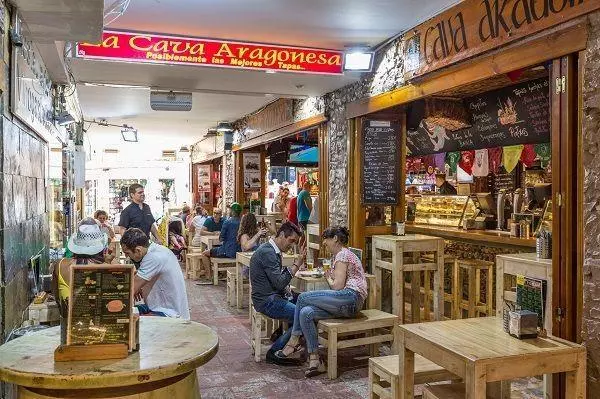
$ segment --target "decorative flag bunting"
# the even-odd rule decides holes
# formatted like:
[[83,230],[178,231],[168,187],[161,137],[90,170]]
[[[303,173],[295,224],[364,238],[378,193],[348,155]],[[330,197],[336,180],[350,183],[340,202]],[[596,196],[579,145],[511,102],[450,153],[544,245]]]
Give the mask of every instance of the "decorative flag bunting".
[[523,151],[522,151],[520,159],[523,164],[527,167],[531,167],[533,164],[535,160],[536,156],[535,149],[533,144],[525,144],[523,147]]
[[535,151],[541,162],[542,167],[545,167],[547,164],[551,159],[551,147],[549,143],[543,143],[541,144],[536,144],[535,147]]
[[466,151],[462,151],[461,153],[461,157],[459,163],[460,168],[465,171],[468,175],[472,175],[473,174],[472,170],[473,170],[474,161],[475,157],[475,151],[473,150],[470,150]]
[[492,148],[488,149],[488,153],[489,169],[493,174],[498,174],[499,169],[502,163],[502,147],[494,147],[496,148]]
[[448,152],[446,155],[446,164],[448,164],[451,172],[455,174],[457,170],[457,165],[461,156],[460,152]]
[[523,150],[524,145],[515,145],[513,146],[507,146],[503,147],[503,163],[505,170],[506,168],[507,173],[511,173],[517,165],[521,157],[521,154]]
[[486,149],[475,150],[475,159],[473,167],[473,175],[479,177],[486,177],[489,173],[489,169],[488,150]]

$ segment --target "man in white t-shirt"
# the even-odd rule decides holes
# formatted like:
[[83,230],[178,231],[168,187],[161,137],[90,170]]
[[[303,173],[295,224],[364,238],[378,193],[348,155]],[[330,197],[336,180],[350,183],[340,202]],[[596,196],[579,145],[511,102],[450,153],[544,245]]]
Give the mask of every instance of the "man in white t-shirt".
[[139,267],[135,276],[134,289],[136,296],[141,295],[147,307],[140,307],[140,314],[148,314],[171,317],[177,317],[189,320],[190,316],[185,284],[183,275],[178,261],[172,251],[161,245],[149,242],[149,238],[142,230],[135,228],[130,228],[122,235],[120,243],[124,254],[134,262],[139,262]]

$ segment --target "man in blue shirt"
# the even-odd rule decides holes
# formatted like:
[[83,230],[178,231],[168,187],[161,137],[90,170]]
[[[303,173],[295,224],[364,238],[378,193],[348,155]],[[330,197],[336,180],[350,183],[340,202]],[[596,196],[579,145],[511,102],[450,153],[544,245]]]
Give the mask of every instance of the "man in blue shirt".
[[305,233],[312,209],[312,199],[310,194],[311,186],[310,182],[306,181],[303,185],[303,188],[300,192],[297,197],[297,216],[299,225],[301,226]]
[[213,216],[208,217],[201,229],[201,235],[204,235],[214,233],[219,234],[223,226],[224,220],[222,216],[222,210],[218,208],[213,208]]
[[223,243],[219,246],[214,247],[210,250],[205,250],[200,258],[201,265],[205,272],[205,276],[208,280],[196,284],[199,285],[209,284],[212,279],[212,270],[209,257],[230,258],[236,258],[236,253],[241,251],[241,247],[237,239],[237,235],[239,228],[242,209],[241,205],[237,203],[232,203],[230,207],[230,217],[223,222],[220,217],[220,210],[217,208],[214,209],[214,218],[211,224],[211,217],[206,221],[202,230],[202,235],[210,229],[214,229],[215,227],[210,228],[212,224],[221,224],[219,240]]

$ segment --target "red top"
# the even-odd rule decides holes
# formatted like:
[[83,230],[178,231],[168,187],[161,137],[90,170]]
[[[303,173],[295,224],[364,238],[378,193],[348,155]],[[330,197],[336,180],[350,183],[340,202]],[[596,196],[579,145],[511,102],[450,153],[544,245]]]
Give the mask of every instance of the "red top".
[[291,198],[288,204],[288,220],[293,223],[297,225],[298,225],[297,212],[297,197],[292,197],[294,198]]

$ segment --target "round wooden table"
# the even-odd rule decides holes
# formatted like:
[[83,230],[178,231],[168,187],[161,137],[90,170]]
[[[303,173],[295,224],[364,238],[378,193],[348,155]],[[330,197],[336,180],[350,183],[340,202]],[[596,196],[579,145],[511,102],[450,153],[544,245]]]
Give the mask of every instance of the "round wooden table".
[[100,398],[140,399],[181,398],[200,399],[200,393],[196,373],[196,368],[206,363],[215,356],[218,350],[218,336],[213,330],[202,324],[177,319],[158,317],[142,317],[140,321],[140,350],[123,359],[94,361],[54,362],[54,351],[60,342],[60,327],[51,328],[18,338],[0,346],[0,380],[18,385],[18,399],[67,398],[89,399]]

